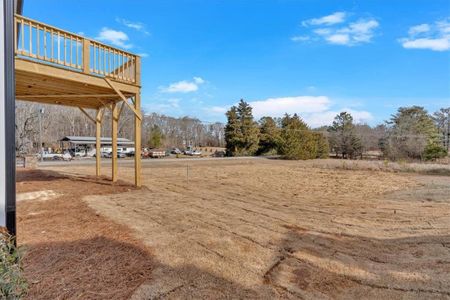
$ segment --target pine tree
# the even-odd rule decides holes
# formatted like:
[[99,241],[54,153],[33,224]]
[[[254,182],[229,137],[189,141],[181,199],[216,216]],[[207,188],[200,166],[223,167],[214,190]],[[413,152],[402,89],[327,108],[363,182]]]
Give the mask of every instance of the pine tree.
[[252,112],[252,107],[248,103],[241,99],[238,105],[237,109],[238,115],[240,122],[242,137],[243,138],[241,148],[240,155],[254,155],[258,149],[259,139],[259,129],[258,125],[254,120]]
[[317,146],[317,149],[316,158],[328,158],[329,156],[329,145],[327,137],[322,133],[318,132],[313,132],[315,142]]
[[162,146],[163,144],[164,136],[159,126],[155,125],[154,125],[151,130],[150,132],[149,139],[149,147],[152,148],[158,148]]
[[355,127],[353,123],[353,117],[348,112],[342,112],[336,116],[333,122],[332,126],[330,126],[328,130],[330,133],[330,145],[336,154],[340,154],[344,158],[354,158],[357,156],[362,154],[362,146],[360,138],[357,137],[355,133]]
[[313,134],[305,123],[295,113],[291,118],[287,113],[284,118],[283,117],[281,121],[282,127],[281,133],[280,154],[286,159],[311,159],[316,158],[317,152],[317,145],[314,139]]
[[271,117],[264,117],[259,120],[260,127],[259,146],[257,154],[266,154],[270,153],[275,154],[279,146],[281,137],[280,136],[280,129],[277,125],[276,121]]
[[389,126],[388,135],[384,140],[384,146],[383,151],[386,156],[392,159],[402,159],[406,158],[425,159],[435,159],[445,156],[447,151],[443,146],[439,130],[432,117],[423,107],[417,106],[400,107],[397,113],[391,117],[387,124]]
[[227,145],[227,154],[231,156],[246,155],[254,155],[258,149],[259,139],[259,129],[258,124],[254,121],[251,107],[248,103],[241,99],[237,107],[233,106],[226,114],[228,121],[225,130],[225,138]]
[[227,118],[227,123],[225,127],[225,133],[226,151],[228,156],[234,156],[238,151],[242,138],[242,134],[238,117],[237,110],[237,106],[232,106],[226,114]]

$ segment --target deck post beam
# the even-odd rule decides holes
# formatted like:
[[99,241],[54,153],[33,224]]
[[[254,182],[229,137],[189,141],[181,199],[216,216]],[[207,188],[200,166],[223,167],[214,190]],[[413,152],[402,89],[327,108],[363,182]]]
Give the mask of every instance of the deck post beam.
[[120,97],[129,108],[134,112],[135,116],[141,120],[142,120],[142,117],[140,111],[136,110],[127,100],[128,100],[123,94],[109,79],[105,77],[104,79],[108,84]]
[[88,119],[94,123],[96,123],[96,120],[87,113],[85,109],[79,106],[78,108],[80,109],[80,110]]
[[83,48],[82,52],[83,62],[83,72],[86,74],[90,74],[90,41],[87,39],[83,39]]
[[[141,90],[139,89],[135,96],[134,101],[134,105],[135,111],[140,114],[135,114],[135,183],[136,187],[141,187],[141,133],[142,117],[137,117],[141,115]],[[141,60],[138,55],[136,58],[135,78],[136,82],[140,85],[141,81]]]
[[118,112],[119,119],[125,106],[125,103],[122,103],[120,107],[119,114]]
[[96,175],[98,178],[101,174],[101,127],[103,116],[104,109],[97,109],[96,114],[95,125],[96,123]]
[[112,181],[115,182],[117,181],[118,165],[118,161],[117,152],[118,148],[117,144],[118,130],[118,121],[119,117],[118,115],[119,109],[117,104],[113,102],[112,107],[112,133]]
[[96,99],[101,103],[104,108],[109,108],[107,109],[112,110],[112,102],[106,102],[99,98]]
[[[142,120],[140,119],[135,115],[135,186],[137,187],[141,187],[141,126]],[[140,97],[141,97],[139,92],[135,97],[135,110],[140,111],[141,100]]]

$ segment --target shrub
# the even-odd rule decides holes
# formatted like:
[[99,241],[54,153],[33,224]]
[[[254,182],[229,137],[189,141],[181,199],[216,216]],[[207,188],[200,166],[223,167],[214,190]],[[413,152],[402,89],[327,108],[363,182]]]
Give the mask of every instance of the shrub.
[[26,295],[27,288],[27,284],[22,272],[21,261],[21,256],[17,248],[14,243],[14,238],[4,231],[0,232],[0,299],[18,299]]
[[329,143],[327,137],[322,134],[323,133],[317,132],[315,132],[313,133],[317,148],[316,158],[328,158],[329,156]]
[[442,158],[448,155],[448,153],[446,149],[440,145],[436,144],[430,144],[428,145],[427,145],[424,151],[424,159],[427,160],[433,160],[437,159]]

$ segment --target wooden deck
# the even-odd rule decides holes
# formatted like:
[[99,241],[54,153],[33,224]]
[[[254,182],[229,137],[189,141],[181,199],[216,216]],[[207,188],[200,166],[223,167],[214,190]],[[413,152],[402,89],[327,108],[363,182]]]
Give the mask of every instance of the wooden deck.
[[[96,124],[97,136],[99,140],[104,110],[109,109],[113,115],[112,122],[113,160],[112,182],[117,180],[117,145],[117,130],[120,113],[125,106],[135,113],[135,167],[136,171],[135,184],[140,187],[141,118],[140,97],[141,82],[140,77],[140,57],[131,53],[95,41],[16,14],[15,19],[16,40],[15,45],[15,56],[16,99],[20,100],[77,107]],[[100,175],[100,144],[98,141],[97,154],[97,175]],[[95,109],[94,115],[85,109]]]

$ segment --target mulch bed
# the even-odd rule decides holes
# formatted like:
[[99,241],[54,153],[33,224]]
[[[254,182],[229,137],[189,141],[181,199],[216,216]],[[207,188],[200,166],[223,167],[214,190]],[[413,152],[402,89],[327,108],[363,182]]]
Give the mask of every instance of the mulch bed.
[[151,278],[152,269],[155,264],[151,253],[143,244],[133,237],[129,229],[97,214],[82,201],[82,197],[89,195],[100,195],[122,193],[135,188],[124,182],[113,184],[105,178],[83,177],[69,177],[51,171],[31,170],[17,170],[17,193],[45,190],[52,190],[63,196],[46,201],[33,200],[18,202],[17,209],[18,244],[24,251],[23,265],[29,285],[28,299],[128,299],[136,288]]

